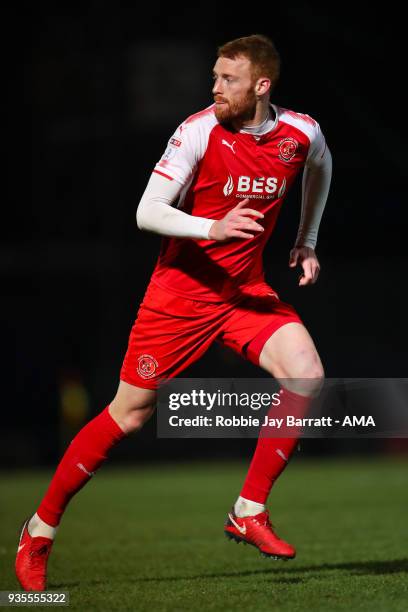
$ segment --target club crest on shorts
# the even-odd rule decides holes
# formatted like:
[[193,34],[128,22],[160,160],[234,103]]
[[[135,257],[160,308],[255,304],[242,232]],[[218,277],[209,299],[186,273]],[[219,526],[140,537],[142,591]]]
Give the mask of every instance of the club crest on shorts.
[[152,378],[155,374],[158,366],[156,359],[150,355],[146,354],[142,354],[138,359],[137,371],[141,378],[146,379]]
[[295,156],[299,143],[293,138],[287,137],[280,141],[278,145],[279,151],[279,158],[284,161],[289,161]]

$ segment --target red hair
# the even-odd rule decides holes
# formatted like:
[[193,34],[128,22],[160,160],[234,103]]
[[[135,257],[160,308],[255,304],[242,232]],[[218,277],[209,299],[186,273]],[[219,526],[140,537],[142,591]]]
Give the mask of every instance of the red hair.
[[254,80],[263,77],[270,78],[272,90],[278,80],[280,72],[280,57],[272,41],[266,36],[258,34],[239,38],[226,43],[218,48],[218,57],[225,57],[230,59],[234,59],[241,55],[250,61],[252,68],[252,73]]

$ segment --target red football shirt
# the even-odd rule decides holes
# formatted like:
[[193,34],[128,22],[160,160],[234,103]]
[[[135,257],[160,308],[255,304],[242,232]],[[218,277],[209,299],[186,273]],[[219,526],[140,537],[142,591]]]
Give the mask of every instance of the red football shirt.
[[235,296],[245,288],[262,281],[264,277],[262,255],[264,247],[274,228],[282,203],[296,176],[304,165],[323,155],[326,147],[324,138],[317,122],[308,116],[273,105],[275,120],[271,130],[259,137],[223,126],[215,119],[214,104],[184,121],[169,141],[166,151],[153,171],[180,183],[183,187],[177,207],[192,215],[220,220],[243,198],[250,198],[248,206],[262,212],[266,216],[261,221],[265,231],[251,239],[232,239],[225,242],[164,237],[160,254],[151,280],[171,293],[195,300],[214,302],[222,302]]

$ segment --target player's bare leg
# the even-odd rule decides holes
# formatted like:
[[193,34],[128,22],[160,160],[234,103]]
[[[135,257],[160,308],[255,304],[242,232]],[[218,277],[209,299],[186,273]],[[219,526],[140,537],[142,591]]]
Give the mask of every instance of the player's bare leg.
[[[265,506],[267,498],[274,483],[286,466],[298,442],[298,438],[269,438],[261,435],[258,442],[244,485],[225,526],[226,535],[234,540],[247,542],[254,545],[266,556],[285,559],[293,558],[296,553],[294,547],[280,539],[273,530]],[[261,352],[259,361],[260,366],[282,383],[280,410],[287,413],[304,414],[309,406],[311,399],[319,393],[324,377],[323,368],[315,346],[305,327],[298,323],[288,323],[277,330],[266,342]]]
[[89,480],[106,459],[109,450],[127,435],[139,430],[154,412],[156,397],[155,391],[130,385],[121,380],[115,397],[109,406],[80,430],[70,444],[59,465],[48,489],[36,513],[24,523],[19,542],[15,566],[18,579],[24,590],[44,590],[46,586],[46,574],[48,558],[61,517],[69,501]]
[[267,340],[261,352],[259,362],[261,367],[271,374],[274,378],[282,382],[283,386],[300,395],[311,396],[318,394],[322,385],[324,377],[324,370],[313,340],[305,327],[299,323],[292,322],[281,327]]
[[140,430],[153,414],[156,402],[156,391],[133,386],[121,380],[115,397],[109,405],[109,411],[112,417],[125,433],[129,434]]

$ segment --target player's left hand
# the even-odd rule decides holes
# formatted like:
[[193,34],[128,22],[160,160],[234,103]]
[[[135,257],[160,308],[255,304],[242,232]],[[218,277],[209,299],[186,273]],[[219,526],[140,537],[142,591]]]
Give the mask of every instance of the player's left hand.
[[317,281],[320,270],[320,265],[315,252],[313,248],[305,246],[299,246],[293,248],[290,253],[289,267],[294,268],[298,265],[301,265],[303,272],[299,278],[299,286],[303,286],[313,284]]

